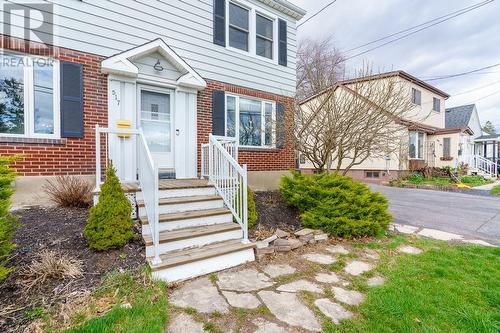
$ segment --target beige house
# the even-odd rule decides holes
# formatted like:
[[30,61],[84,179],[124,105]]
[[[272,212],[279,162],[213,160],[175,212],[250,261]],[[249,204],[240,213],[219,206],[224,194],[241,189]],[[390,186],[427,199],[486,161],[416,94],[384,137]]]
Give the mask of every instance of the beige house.
[[[381,181],[395,178],[403,173],[421,168],[425,166],[436,167],[456,167],[463,163],[471,166],[472,171],[481,172],[484,167],[483,163],[478,163],[479,156],[475,155],[474,146],[474,138],[482,135],[481,128],[474,124],[480,124],[476,113],[471,117],[472,121],[460,122],[447,121],[447,114],[445,110],[445,101],[449,98],[448,94],[429,84],[403,71],[393,71],[387,73],[339,82],[333,89],[343,93],[351,91],[349,86],[362,81],[396,79],[407,86],[408,99],[412,100],[413,106],[406,118],[395,121],[395,125],[404,132],[408,139],[408,146],[396,153],[392,153],[384,156],[380,153],[375,157],[367,159],[362,163],[351,168],[349,174],[355,178],[367,181]],[[315,171],[312,163],[299,154],[299,168],[304,171],[309,172]],[[302,108],[307,108],[309,103],[313,103],[315,99],[320,98],[321,93],[307,99],[301,103]],[[450,121],[452,110],[448,115]]]

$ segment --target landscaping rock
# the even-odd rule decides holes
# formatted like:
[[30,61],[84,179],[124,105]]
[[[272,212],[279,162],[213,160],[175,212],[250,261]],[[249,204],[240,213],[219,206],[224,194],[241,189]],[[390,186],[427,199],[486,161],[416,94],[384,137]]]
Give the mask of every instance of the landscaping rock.
[[341,302],[350,305],[359,305],[364,299],[364,295],[359,292],[351,290],[347,290],[339,287],[332,287],[332,290],[334,294],[336,299]]
[[321,330],[320,324],[310,309],[300,302],[299,298],[293,293],[278,293],[271,291],[260,291],[258,294],[267,307],[276,318],[292,326],[300,327],[312,331],[317,332]]
[[245,269],[240,271],[230,271],[222,272],[218,274],[218,279],[217,284],[221,290],[228,290],[232,291],[245,292],[254,291],[266,288],[271,286],[275,283],[269,279],[270,278],[254,269]]
[[203,324],[196,321],[188,315],[184,313],[177,313],[171,320],[166,332],[169,333],[187,333],[185,332],[194,333],[204,333]]
[[354,276],[358,276],[365,272],[372,270],[374,267],[373,265],[360,261],[353,261],[349,263],[348,263],[344,269],[345,272],[349,274]]
[[331,272],[332,273],[317,273],[315,277],[315,280],[322,283],[327,283],[331,284],[332,283],[336,283],[340,282],[340,278],[335,273]]
[[263,269],[264,272],[272,278],[275,278],[283,275],[287,275],[292,274],[296,272],[296,269],[289,265],[285,264],[272,264],[265,266]]
[[256,318],[252,320],[252,323],[258,327],[258,329],[253,333],[288,333],[288,331],[284,328],[272,322],[266,320],[262,318]]
[[363,251],[363,255],[367,258],[373,260],[378,260],[380,259],[380,255],[377,251],[370,249],[364,249]]
[[298,280],[287,284],[282,285],[277,288],[277,291],[290,292],[294,293],[300,291],[306,291],[323,294],[323,290],[320,288],[315,284],[306,280]]
[[268,247],[270,243],[276,240],[278,236],[274,235],[261,241],[256,242],[256,248],[259,249]]
[[229,307],[225,299],[219,294],[217,289],[208,278],[200,278],[186,284],[182,287],[174,291],[169,298],[170,303],[176,306],[185,308],[189,307],[193,308],[202,313],[211,313],[216,312],[225,313],[229,313]]
[[446,241],[455,240],[462,240],[463,238],[461,235],[445,232],[439,230],[423,228],[418,234],[420,236],[427,237],[429,238]]
[[314,236],[314,240],[317,241],[321,241],[328,240],[328,234],[324,233],[320,233],[322,234],[315,234]]
[[315,243],[314,234],[310,234],[302,236],[299,237],[299,240],[305,244],[311,243],[311,244]]
[[416,233],[419,229],[419,227],[417,227],[406,225],[398,224],[394,224],[394,229],[399,232],[405,234],[412,234]]
[[296,237],[306,236],[311,234],[314,235],[315,231],[316,230],[306,228],[304,229],[302,229],[294,233]]
[[314,303],[324,315],[330,318],[335,324],[339,324],[341,320],[349,319],[353,317],[353,313],[347,310],[340,305],[331,301],[328,299],[317,299]]
[[331,264],[337,261],[335,258],[329,255],[317,253],[310,253],[302,256],[302,258],[303,258],[309,261],[317,263],[326,265]]
[[275,253],[275,249],[274,246],[269,246],[269,247],[257,249],[255,249],[255,252],[258,259],[259,259],[264,256],[268,254],[272,254]]
[[230,305],[234,307],[248,309],[253,309],[258,308],[261,304],[257,297],[252,294],[248,293],[243,293],[241,294],[233,292],[227,291],[222,291],[222,293],[227,300]]
[[384,284],[385,280],[383,277],[379,276],[374,276],[376,277],[369,278],[367,281],[367,285],[371,287],[375,286],[379,286]]
[[334,245],[336,246],[332,246],[325,248],[325,250],[331,253],[338,254],[349,254],[349,251],[346,249],[341,245]]
[[415,255],[419,254],[423,252],[421,249],[411,246],[405,245],[407,246],[402,246],[398,248],[398,251],[403,253],[410,254],[415,254]]
[[289,239],[290,245],[292,249],[293,250],[294,250],[298,248],[303,246],[304,244],[303,242],[298,239]]
[[282,230],[278,228],[277,230],[276,228],[275,235],[279,238],[288,238],[290,235],[290,233]]

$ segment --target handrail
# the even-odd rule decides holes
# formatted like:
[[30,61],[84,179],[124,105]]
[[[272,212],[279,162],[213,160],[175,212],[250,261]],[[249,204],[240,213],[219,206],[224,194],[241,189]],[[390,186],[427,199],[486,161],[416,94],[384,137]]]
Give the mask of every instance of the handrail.
[[96,191],[100,191],[101,179],[101,133],[110,134],[126,134],[138,136],[137,145],[138,176],[146,212],[153,242],[154,252],[153,264],[162,263],[159,254],[159,178],[158,167],[153,158],[144,135],[142,129],[117,129],[103,128],[96,124]]
[[[202,151],[208,147],[208,163],[207,162],[206,150],[202,155],[202,176],[207,176],[210,183],[214,185],[218,194],[222,197],[225,204],[231,212],[235,220],[241,227],[243,231],[243,240],[248,243],[248,235],[247,186],[247,165],[240,166],[235,158],[238,148],[236,140],[231,138],[219,137],[210,134],[208,144],[202,145]],[[208,165],[208,171],[204,166]]]
[[472,167],[481,171],[488,174],[489,176],[496,177],[498,176],[498,170],[497,163],[494,162],[486,158],[479,155],[473,155],[472,158],[471,163]]

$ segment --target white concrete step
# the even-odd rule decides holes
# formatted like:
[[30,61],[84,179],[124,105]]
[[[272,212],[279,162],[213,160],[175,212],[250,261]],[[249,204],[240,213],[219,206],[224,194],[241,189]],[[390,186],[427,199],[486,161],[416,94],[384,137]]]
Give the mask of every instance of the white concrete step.
[[[204,196],[199,195],[197,196],[182,197],[168,198],[164,198],[159,200],[159,214],[169,214],[189,211],[204,210],[220,208],[224,208],[224,203],[222,198],[218,195],[214,195]],[[138,201],[139,212],[139,216],[143,216],[147,215],[147,214],[143,199]]]
[[[243,235],[241,227],[236,223],[231,222],[229,223],[217,224],[206,226],[201,226],[168,231],[164,231],[160,232],[159,248],[160,254],[165,254],[167,252],[204,246],[209,244],[231,240],[242,239]],[[154,255],[154,249],[151,234],[143,234],[143,238],[146,245],[146,257],[150,257]]]
[[[159,228],[160,232],[163,231],[202,226],[212,225],[233,222],[233,217],[229,209],[225,208],[213,208],[213,209],[190,211],[177,213],[165,214],[160,215],[159,220]],[[150,229],[149,222],[146,216],[144,215],[140,217],[142,225],[142,234],[150,234]]]
[[224,241],[226,242],[215,243],[201,247],[187,250],[170,252],[161,256],[162,260],[161,264],[153,265],[150,258],[148,258],[152,271],[153,277],[161,279],[168,282],[174,282],[192,278],[243,264],[255,260],[253,249],[255,245],[251,243],[245,244],[238,240]]

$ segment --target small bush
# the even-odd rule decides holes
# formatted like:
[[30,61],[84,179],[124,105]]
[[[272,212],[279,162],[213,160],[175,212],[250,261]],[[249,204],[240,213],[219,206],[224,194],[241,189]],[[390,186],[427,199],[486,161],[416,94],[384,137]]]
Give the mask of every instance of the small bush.
[[258,219],[258,213],[257,213],[255,201],[254,194],[251,188],[248,185],[248,192],[247,196],[248,208],[247,206],[248,214],[248,229],[252,229],[255,225]]
[[422,174],[418,173],[414,173],[409,176],[409,181],[414,184],[422,184],[425,180],[424,176]]
[[32,288],[33,286],[42,285],[45,281],[53,279],[57,280],[61,279],[81,277],[83,275],[82,270],[82,261],[70,257],[64,254],[48,250],[43,250],[31,264],[20,272],[23,277],[24,283],[28,290]]
[[355,181],[348,177],[335,174],[323,174],[307,176],[294,172],[291,177],[284,176],[281,182],[280,189],[287,202],[298,209],[302,214],[302,224],[306,227],[323,230],[333,236],[346,237],[357,237],[383,234],[393,218],[388,211],[388,201],[379,193],[373,192],[364,184]]
[[120,248],[127,244],[133,237],[133,222],[131,218],[131,206],[122,189],[111,162],[106,171],[106,177],[102,186],[98,204],[91,208],[89,216],[84,232],[86,238],[91,248],[100,251],[116,248]]
[[92,201],[92,185],[80,177],[72,176],[59,176],[53,181],[47,180],[47,181],[43,188],[44,192],[50,197],[53,202],[62,207],[81,207],[79,208],[89,207]]
[[8,166],[16,161],[19,157],[15,156],[10,157],[0,157],[0,281],[6,278],[11,269],[4,267],[11,253],[15,246],[13,242],[16,226],[16,219],[9,214],[10,200],[13,193],[14,192],[11,185],[15,178],[15,170]]
[[469,176],[464,176],[460,177],[460,181],[463,183],[473,187],[483,185],[488,183],[488,181],[482,176],[475,175],[471,175]]

